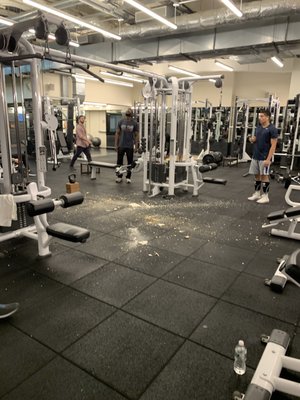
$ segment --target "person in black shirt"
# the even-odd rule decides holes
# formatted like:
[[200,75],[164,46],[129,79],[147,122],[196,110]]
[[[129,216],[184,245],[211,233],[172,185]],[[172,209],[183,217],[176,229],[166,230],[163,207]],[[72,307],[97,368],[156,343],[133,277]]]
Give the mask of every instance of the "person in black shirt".
[[126,118],[119,121],[115,136],[115,149],[118,155],[117,157],[117,161],[116,182],[118,183],[122,182],[122,175],[118,174],[118,169],[123,163],[123,158],[126,153],[128,166],[127,170],[126,179],[127,183],[131,183],[131,166],[133,162],[133,157],[134,151],[137,151],[138,147],[139,135],[138,130],[138,126],[137,122],[132,119],[133,113],[131,109],[128,109],[125,114]]
[[[273,155],[276,149],[278,134],[278,132],[274,125],[270,123],[270,119],[271,115],[269,110],[261,110],[259,113],[259,119],[260,125],[256,128],[255,135],[249,138],[250,142],[254,144],[253,154],[250,166],[249,173],[255,175],[255,191],[252,196],[248,197],[248,200],[255,201],[260,204],[264,204],[269,203],[269,173]],[[261,186],[262,188],[262,195],[261,192]]]

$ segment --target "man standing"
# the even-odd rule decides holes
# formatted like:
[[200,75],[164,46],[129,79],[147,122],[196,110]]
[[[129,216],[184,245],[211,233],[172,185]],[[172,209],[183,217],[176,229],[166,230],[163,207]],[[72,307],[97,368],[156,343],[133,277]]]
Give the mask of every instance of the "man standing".
[[80,115],[77,120],[76,133],[76,151],[72,159],[70,164],[70,168],[73,169],[74,168],[74,164],[77,159],[81,154],[83,152],[86,156],[89,162],[93,161],[92,160],[90,150],[91,142],[87,137],[87,135],[85,127],[84,128],[85,117],[84,115]]
[[[120,167],[123,163],[123,158],[126,153],[128,166],[127,170],[126,179],[127,183],[131,183],[131,166],[133,162],[133,157],[134,151],[136,151],[138,147],[139,142],[138,123],[132,119],[133,113],[131,109],[128,109],[125,114],[125,118],[119,121],[117,129],[115,135],[115,148],[118,154],[117,159],[117,166]],[[122,182],[122,176],[116,170],[116,182],[118,183]]]
[[[255,135],[249,138],[251,143],[254,143],[253,154],[250,166],[249,173],[255,175],[255,191],[252,196],[248,197],[248,200],[255,201],[260,204],[264,204],[269,203],[269,199],[268,195],[270,182],[269,181],[269,174],[271,162],[276,149],[278,134],[278,132],[274,125],[270,123],[270,119],[271,115],[269,110],[260,110],[259,117],[260,126],[256,127]],[[262,188],[262,195],[261,192],[261,186]]]

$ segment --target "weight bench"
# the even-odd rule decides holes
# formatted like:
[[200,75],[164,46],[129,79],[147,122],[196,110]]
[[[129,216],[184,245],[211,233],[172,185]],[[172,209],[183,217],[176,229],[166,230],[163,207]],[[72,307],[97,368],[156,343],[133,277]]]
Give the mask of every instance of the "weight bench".
[[[111,169],[115,169],[117,168],[117,164],[110,163],[106,162],[101,162],[94,161],[86,163],[82,163],[81,162],[80,167],[81,174],[90,174],[91,172],[91,180],[96,180],[96,175],[97,171],[99,174],[101,166],[102,167]],[[84,166],[86,166],[86,171],[84,171]],[[127,171],[127,167],[126,165],[126,169]]]
[[300,240],[300,233],[296,233],[295,231],[298,221],[300,218],[300,206],[295,207],[291,207],[285,210],[281,210],[270,213],[267,217],[269,223],[263,224],[262,228],[267,228],[272,227],[285,222],[290,221],[290,224],[288,230],[278,229],[271,229],[271,234],[277,236],[299,240]]
[[49,235],[60,239],[72,242],[79,243],[77,242],[84,243],[89,238],[90,234],[89,230],[73,225],[59,222],[54,224],[47,226],[46,230]]
[[[84,199],[82,193],[78,192],[73,192],[75,193],[65,194],[54,200],[49,198],[29,201],[27,204],[27,211],[28,215],[32,217],[36,217],[53,211],[56,207],[60,206],[63,208],[68,208],[72,206],[77,205],[82,203]],[[46,231],[49,236],[56,237],[60,239],[77,243],[84,243],[89,238],[90,234],[89,230],[73,225],[59,222],[51,225],[47,223],[43,224],[46,226],[42,229]]]
[[285,286],[287,282],[291,282],[300,288],[300,249],[295,251],[290,255],[284,255],[283,258],[279,260],[279,265],[276,271],[271,279],[265,279],[265,285],[269,286],[272,290],[279,293],[283,292]]
[[[91,166],[89,162],[81,162],[80,165],[80,174],[82,175],[86,174],[87,175],[91,174],[92,170]],[[96,173],[100,173],[100,167],[96,167]]]
[[228,180],[218,178],[206,177],[204,177],[203,180],[203,182],[207,183],[218,184],[226,185],[227,181]]

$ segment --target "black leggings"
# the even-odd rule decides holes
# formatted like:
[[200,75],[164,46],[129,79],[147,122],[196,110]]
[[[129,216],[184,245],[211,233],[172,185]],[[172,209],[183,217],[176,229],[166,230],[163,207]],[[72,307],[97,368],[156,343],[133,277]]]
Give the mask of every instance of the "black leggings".
[[[133,160],[133,155],[134,151],[133,148],[129,148],[120,147],[118,150],[117,165],[119,166],[123,165],[123,159],[125,154],[126,154],[128,167],[127,170],[126,178],[130,179],[131,177],[131,172]],[[122,176],[121,174],[120,178]]]
[[88,162],[91,162],[92,160],[90,152],[90,148],[89,147],[85,148],[83,147],[77,146],[76,152],[73,157],[71,161],[70,165],[72,168],[74,164],[77,159],[81,154],[83,152],[86,156],[88,160]]

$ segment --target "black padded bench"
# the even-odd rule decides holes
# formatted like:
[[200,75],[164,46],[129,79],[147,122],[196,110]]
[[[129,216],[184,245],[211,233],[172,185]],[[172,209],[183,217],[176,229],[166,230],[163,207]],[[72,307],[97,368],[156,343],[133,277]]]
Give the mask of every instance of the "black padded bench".
[[268,220],[270,221],[274,221],[286,218],[289,219],[289,218],[298,217],[300,218],[300,208],[299,206],[297,207],[291,207],[285,210],[278,210],[280,211],[271,212],[267,217]]
[[[267,217],[268,223],[263,224],[262,228],[267,228],[272,227],[271,232],[272,235],[298,240],[300,240],[300,233],[296,232],[296,228],[299,220],[300,220],[300,205],[295,207],[291,207],[285,210],[281,210],[270,213]],[[282,224],[289,221],[289,225],[287,229],[276,229],[273,227],[279,224],[284,225]]]
[[87,229],[83,228],[77,226],[59,222],[54,224],[50,225],[46,228],[47,233],[51,236],[64,240],[79,243],[77,242],[84,243],[89,238],[90,234],[90,233]]
[[285,216],[285,210],[278,210],[280,211],[271,212],[267,217],[268,220],[270,221],[274,221],[279,219],[283,219]]
[[288,218],[296,217],[300,217],[300,206],[296,207],[291,207],[286,210],[285,213]]

